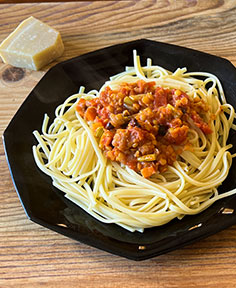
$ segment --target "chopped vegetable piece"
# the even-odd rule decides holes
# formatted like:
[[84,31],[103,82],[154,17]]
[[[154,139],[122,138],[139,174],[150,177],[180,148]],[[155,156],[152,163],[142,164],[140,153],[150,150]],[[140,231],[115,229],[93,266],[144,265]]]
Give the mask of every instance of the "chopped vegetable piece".
[[97,109],[93,107],[89,107],[86,111],[84,115],[85,119],[88,121],[93,121],[95,118],[97,114],[96,110]]
[[130,97],[126,96],[124,99],[124,103],[128,105],[133,105],[133,102]]
[[152,166],[148,166],[150,167],[146,167],[142,169],[141,170],[141,174],[144,176],[142,177],[148,178],[154,174],[156,173],[156,171],[154,167]]
[[147,154],[149,155],[145,155],[140,157],[139,156],[137,160],[140,162],[143,161],[155,161],[156,159],[156,155],[154,154]]
[[102,135],[104,131],[104,128],[102,127],[98,127],[96,130],[96,137],[100,138]]

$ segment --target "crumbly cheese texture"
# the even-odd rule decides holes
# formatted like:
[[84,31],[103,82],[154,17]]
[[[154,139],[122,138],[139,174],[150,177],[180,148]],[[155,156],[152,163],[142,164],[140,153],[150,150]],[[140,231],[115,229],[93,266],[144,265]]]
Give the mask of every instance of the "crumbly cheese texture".
[[59,32],[52,28],[48,25],[31,16],[19,24],[19,26],[1,43],[0,48],[0,55],[4,62],[16,67],[27,68],[33,70],[38,70],[47,64],[51,62],[57,58],[61,56],[64,50],[64,46]]

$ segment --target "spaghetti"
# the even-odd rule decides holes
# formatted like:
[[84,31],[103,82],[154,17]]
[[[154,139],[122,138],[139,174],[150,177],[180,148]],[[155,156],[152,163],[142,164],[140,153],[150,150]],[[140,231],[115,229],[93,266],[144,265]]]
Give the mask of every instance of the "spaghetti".
[[[234,190],[219,195],[217,189],[227,177],[234,156],[229,151],[232,145],[226,143],[230,128],[236,128],[233,122],[235,113],[233,107],[227,103],[224,94],[221,84],[217,77],[209,73],[201,72],[187,72],[187,68],[179,68],[173,73],[157,65],[153,65],[151,59],[147,59],[147,66],[141,67],[139,57],[134,49],[134,67],[127,67],[125,71],[112,77],[101,87],[100,91],[92,90],[86,94],[82,86],[77,94],[73,95],[66,99],[64,103],[56,108],[54,122],[49,126],[49,117],[45,115],[42,126],[42,135],[37,131],[32,132],[38,141],[38,146],[33,146],[33,153],[36,163],[40,170],[51,177],[53,185],[65,193],[66,197],[86,211],[91,215],[104,223],[115,223],[130,231],[138,231],[142,232],[145,228],[162,225],[177,217],[181,219],[185,215],[191,215],[199,213],[218,200],[236,193]],[[149,150],[141,150],[141,141],[134,145],[124,146],[128,151],[121,150],[120,142],[124,133],[130,133],[138,125],[137,131],[145,130],[154,135],[154,146],[149,146]],[[99,100],[102,95],[109,96],[103,91],[112,91],[110,95],[116,91],[122,108],[118,112],[112,108],[112,113],[101,113],[105,108]],[[159,104],[151,107],[157,114],[141,119],[138,114],[154,102]],[[170,121],[165,123],[164,133],[157,115],[164,109],[168,112]],[[134,90],[130,93],[118,90],[122,87],[137,87],[138,83],[142,83],[146,87],[151,86],[150,90]],[[107,131],[113,133],[109,143],[100,141]],[[171,147],[174,156],[171,161],[166,153],[167,147]],[[165,95],[165,101],[160,101],[160,94],[155,94],[160,88]],[[178,129],[173,132],[172,121],[179,124]],[[135,104],[139,104],[139,110],[131,110]],[[184,130],[184,137],[178,137],[181,133],[179,129]],[[121,158],[117,152],[123,153]],[[125,116],[121,119],[118,114]],[[131,140],[127,137],[126,143]],[[119,137],[114,135],[119,132]]]

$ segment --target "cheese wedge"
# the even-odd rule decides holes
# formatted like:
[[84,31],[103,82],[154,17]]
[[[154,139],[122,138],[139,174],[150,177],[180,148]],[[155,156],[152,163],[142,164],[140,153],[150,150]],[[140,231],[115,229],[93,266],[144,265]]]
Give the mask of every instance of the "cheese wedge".
[[34,70],[38,70],[42,67],[61,56],[64,50],[64,46],[59,32],[52,28],[46,24],[31,16],[19,24],[19,26],[1,43],[0,48],[0,55],[3,61],[4,62],[16,67],[26,68]]

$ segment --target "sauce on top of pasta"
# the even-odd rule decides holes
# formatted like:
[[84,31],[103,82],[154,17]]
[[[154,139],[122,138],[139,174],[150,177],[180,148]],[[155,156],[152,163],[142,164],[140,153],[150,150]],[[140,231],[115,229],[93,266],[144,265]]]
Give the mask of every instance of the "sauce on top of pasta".
[[117,90],[113,90],[108,86],[101,92],[99,96],[90,100],[80,99],[77,105],[76,109],[83,118],[87,121],[91,121],[91,125],[94,135],[99,139],[99,146],[104,152],[105,156],[109,159],[126,165],[137,172],[140,172],[146,179],[157,172],[163,172],[167,170],[168,165],[172,165],[178,155],[184,150],[192,148],[188,140],[188,131],[191,126],[197,127],[206,135],[212,133],[208,123],[204,120],[204,114],[209,111],[208,104],[198,97],[192,99],[185,93],[182,90],[157,87],[155,82],[147,82],[140,80],[134,83],[122,83]]

